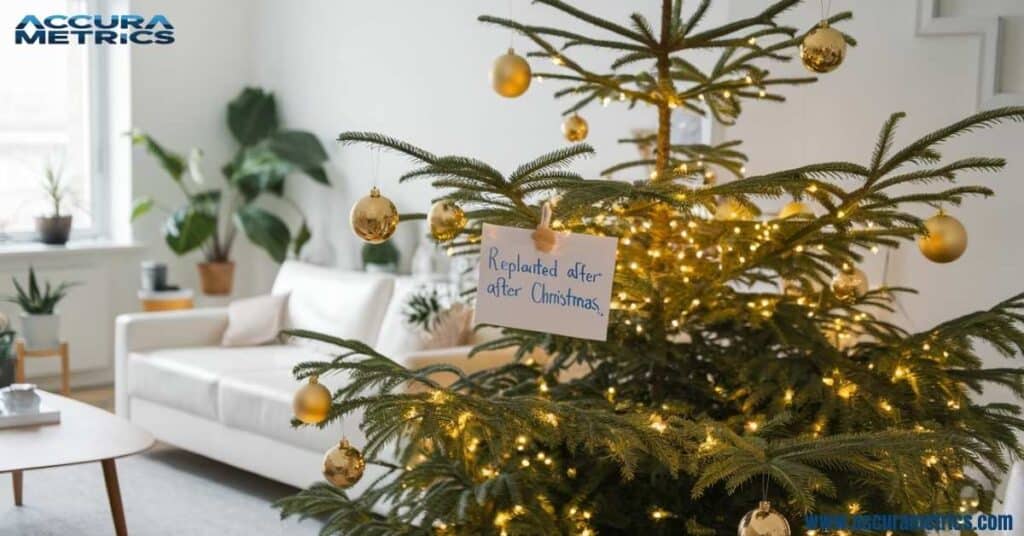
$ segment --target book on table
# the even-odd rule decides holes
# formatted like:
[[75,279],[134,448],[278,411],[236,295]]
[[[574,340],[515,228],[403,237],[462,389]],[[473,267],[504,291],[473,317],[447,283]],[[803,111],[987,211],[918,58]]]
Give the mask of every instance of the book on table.
[[60,411],[43,404],[35,390],[35,386],[30,384],[15,384],[0,390],[0,429],[49,424],[56,424],[60,422]]
[[46,406],[47,405],[41,405],[33,411],[26,411],[18,412],[10,411],[2,404],[0,404],[0,429],[28,426],[51,424],[58,424],[60,421],[60,411]]

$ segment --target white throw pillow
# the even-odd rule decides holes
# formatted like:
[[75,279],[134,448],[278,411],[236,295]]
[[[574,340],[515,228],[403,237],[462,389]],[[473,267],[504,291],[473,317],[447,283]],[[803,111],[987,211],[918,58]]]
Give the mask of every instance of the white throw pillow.
[[255,346],[274,341],[282,327],[285,306],[288,299],[288,293],[279,295],[266,295],[232,301],[228,308],[228,324],[221,341],[222,346]]
[[423,281],[414,277],[399,277],[395,279],[394,291],[381,324],[376,350],[389,358],[398,359],[407,354],[424,349],[423,341],[418,331],[406,321],[405,311],[412,296],[426,287]]

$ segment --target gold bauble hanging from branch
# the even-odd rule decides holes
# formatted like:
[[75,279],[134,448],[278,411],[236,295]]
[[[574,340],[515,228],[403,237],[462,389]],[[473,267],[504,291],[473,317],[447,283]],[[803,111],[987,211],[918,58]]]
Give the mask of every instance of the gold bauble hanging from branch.
[[297,391],[293,400],[293,409],[296,419],[306,424],[317,424],[327,419],[332,403],[332,395],[326,387],[318,383],[317,376],[311,376],[306,384]]
[[509,48],[508,52],[495,60],[491,70],[490,77],[493,89],[500,95],[507,98],[514,98],[523,94],[530,86],[532,74],[529,64],[524,58],[516,54],[513,49]]
[[462,208],[452,201],[448,200],[439,200],[432,205],[428,214],[428,221],[431,235],[436,240],[440,242],[446,242],[455,238],[465,227],[467,223],[467,218]]
[[791,536],[791,530],[787,519],[778,512],[771,508],[770,502],[765,500],[760,502],[757,508],[747,513],[741,520],[738,527],[738,536]]
[[359,200],[352,208],[350,215],[350,222],[353,232],[363,241],[373,244],[379,244],[390,238],[395,231],[399,222],[399,214],[394,204],[387,198],[382,196],[377,188],[373,187],[369,195]]
[[843,301],[851,301],[865,294],[869,289],[869,285],[867,275],[861,270],[855,267],[851,267],[837,273],[830,284],[834,295],[839,299]]
[[847,45],[842,33],[829,26],[828,22],[823,20],[803,38],[800,48],[800,57],[805,67],[809,70],[816,73],[827,73],[836,69],[844,61]]
[[941,211],[924,222],[928,233],[917,240],[918,246],[923,255],[930,260],[937,263],[948,263],[957,259],[966,251],[968,239],[966,230],[959,220]]
[[589,132],[589,127],[587,121],[582,117],[575,113],[565,119],[561,127],[562,132],[567,141],[574,142],[579,142],[585,139]]
[[362,478],[366,465],[365,460],[361,452],[350,444],[346,439],[342,439],[339,443],[328,450],[325,454],[322,473],[325,479],[333,485],[342,488],[349,488]]

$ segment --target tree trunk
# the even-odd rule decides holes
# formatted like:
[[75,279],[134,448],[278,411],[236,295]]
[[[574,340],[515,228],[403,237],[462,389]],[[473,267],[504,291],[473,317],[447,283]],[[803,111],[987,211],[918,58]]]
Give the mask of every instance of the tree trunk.
[[658,78],[659,92],[662,98],[658,101],[658,124],[655,171],[655,180],[661,180],[668,177],[668,170],[670,149],[671,119],[672,108],[668,105],[670,93],[674,93],[674,86],[669,76],[670,60],[668,51],[671,34],[671,24],[672,0],[662,0],[661,23],[661,33],[660,37],[661,49],[658,53],[656,66]]

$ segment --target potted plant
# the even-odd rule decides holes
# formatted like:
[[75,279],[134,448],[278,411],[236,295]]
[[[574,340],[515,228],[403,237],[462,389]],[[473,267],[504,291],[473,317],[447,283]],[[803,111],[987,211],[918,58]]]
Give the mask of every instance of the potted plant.
[[397,273],[398,265],[400,257],[400,253],[390,239],[377,244],[365,243],[362,247],[361,254],[364,270],[368,272]]
[[42,243],[54,245],[64,245],[69,241],[72,223],[72,216],[68,214],[62,214],[61,209],[70,193],[64,179],[63,166],[62,161],[50,161],[45,165],[42,187],[48,202],[52,207],[52,213],[48,216],[36,216],[36,227],[39,239]]
[[22,331],[27,347],[32,348],[55,348],[59,343],[60,316],[56,311],[57,304],[67,295],[67,291],[76,284],[63,282],[53,287],[48,280],[42,288],[38,283],[34,268],[30,267],[27,285],[21,285],[16,278],[12,278],[16,294],[8,297],[7,301],[18,304],[21,309]]
[[[136,199],[132,213],[132,221],[156,207],[165,209],[169,216],[163,228],[165,241],[172,251],[180,256],[199,249],[205,259],[198,266],[202,291],[209,295],[229,295],[233,285],[234,267],[231,252],[237,233],[241,231],[251,242],[265,251],[278,263],[283,262],[290,250],[296,255],[312,236],[301,208],[285,194],[285,179],[294,172],[300,172],[321,184],[329,184],[323,165],[327,158],[326,150],[311,132],[280,129],[274,95],[257,88],[247,88],[227,106],[227,125],[239,147],[233,159],[221,168],[224,184],[216,189],[208,186],[200,168],[202,152],[193,148],[188,158],[167,149],[145,132],[132,131],[133,144],[143,145],[180,189],[185,199],[184,204],[175,208],[161,207],[149,197]],[[279,202],[273,204],[293,212],[300,222],[293,233],[286,222],[262,202],[268,198]]]
[[14,383],[15,377],[15,357],[13,354],[13,348],[16,332],[11,329],[9,319],[6,315],[0,312],[0,389]]

